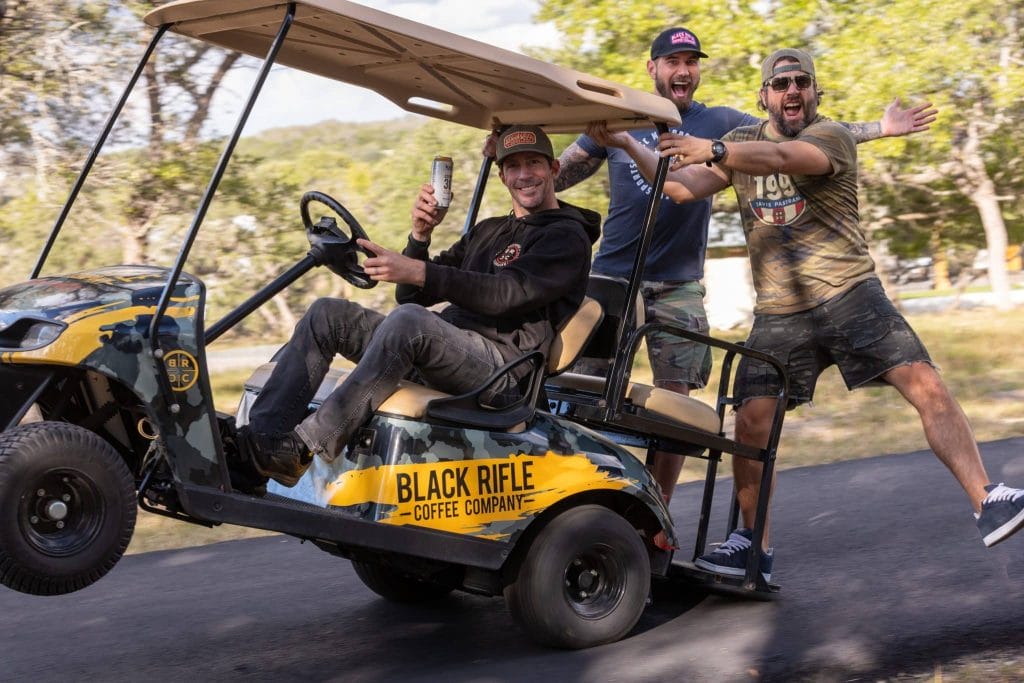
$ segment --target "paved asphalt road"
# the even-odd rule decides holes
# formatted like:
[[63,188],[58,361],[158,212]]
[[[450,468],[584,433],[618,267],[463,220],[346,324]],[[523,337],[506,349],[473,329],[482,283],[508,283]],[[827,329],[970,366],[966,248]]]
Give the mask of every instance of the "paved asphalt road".
[[[0,589],[0,681],[207,681],[233,679],[288,681],[701,681],[802,680],[871,681],[905,671],[928,671],[935,664],[992,648],[1019,648],[1024,629],[1024,534],[992,549],[984,549],[961,491],[929,452],[918,452],[781,472],[774,509],[777,545],[775,578],[784,588],[775,602],[748,602],[700,592],[659,590],[635,632],[618,643],[585,651],[553,651],[534,646],[514,625],[501,600],[458,594],[434,606],[406,607],[384,602],[362,586],[348,563],[288,537],[272,537],[127,557],[98,584],[70,596],[39,598]],[[1024,485],[1024,437],[986,444],[982,448],[993,479]],[[699,486],[680,488],[672,511],[677,520],[693,519],[700,493]],[[721,509],[712,530],[725,528]]]

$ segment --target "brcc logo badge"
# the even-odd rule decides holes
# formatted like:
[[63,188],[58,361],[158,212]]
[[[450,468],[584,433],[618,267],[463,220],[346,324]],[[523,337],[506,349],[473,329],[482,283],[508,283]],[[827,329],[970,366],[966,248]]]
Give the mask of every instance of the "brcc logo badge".
[[183,350],[175,350],[167,353],[164,359],[164,363],[172,389],[176,392],[184,392],[191,388],[195,383],[198,377],[198,365],[196,359],[190,354]]

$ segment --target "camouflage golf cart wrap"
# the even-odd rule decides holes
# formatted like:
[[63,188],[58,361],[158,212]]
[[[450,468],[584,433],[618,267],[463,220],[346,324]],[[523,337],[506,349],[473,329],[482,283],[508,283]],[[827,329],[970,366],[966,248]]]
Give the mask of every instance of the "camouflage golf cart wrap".
[[[149,333],[158,300],[167,280],[167,269],[136,266],[117,266],[63,276],[42,278],[0,289],[0,324],[6,332],[0,342],[0,380],[17,391],[5,397],[3,419],[8,428],[16,424],[35,401],[48,412],[48,419],[65,419],[60,409],[76,381],[92,386],[111,386],[120,396],[102,404],[98,388],[89,398],[94,405],[82,404],[77,408],[90,411],[93,424],[98,414],[126,413],[121,438],[132,436],[120,446],[133,450],[158,434],[165,445],[176,453],[176,471],[190,481],[212,486],[222,485],[207,376],[200,369],[204,349],[197,342],[205,294],[203,283],[187,274],[176,283],[169,307],[158,325],[158,346],[166,372],[149,358]],[[161,392],[162,382],[170,390]]]
[[[627,381],[633,355],[646,329],[611,323],[613,370],[596,391],[573,382],[545,387],[545,381],[568,368],[604,318],[583,313],[605,304],[590,300],[576,315],[585,334],[576,339],[565,328],[548,358],[535,351],[519,361],[531,364],[530,389],[519,402],[499,410],[482,410],[472,394],[450,397],[421,386],[400,388],[392,398],[411,391],[413,411],[384,404],[332,464],[317,460],[293,490],[240,479],[235,435],[268,372],[259,368],[247,384],[236,416],[215,410],[204,353],[208,345],[311,269],[322,265],[359,288],[374,285],[360,266],[356,238],[367,234],[341,203],[318,191],[302,195],[299,210],[310,252],[219,320],[206,324],[204,284],[186,271],[187,258],[271,66],[278,64],[373,89],[409,111],[489,131],[513,124],[539,125],[549,132],[580,132],[589,120],[605,120],[613,130],[677,125],[679,114],[669,100],[341,0],[181,0],[160,6],[145,18],[156,31],[77,179],[28,280],[0,290],[0,421],[0,583],[28,594],[61,594],[87,587],[113,568],[131,541],[138,507],[183,522],[209,526],[228,523],[291,534],[352,562],[359,579],[383,597],[404,602],[438,598],[453,590],[504,596],[514,617],[531,637],[544,644],[575,649],[615,641],[634,628],[647,602],[651,579],[671,576],[676,535],[661,493],[645,467],[623,444],[712,454],[707,481],[713,485],[715,461],[730,445],[720,433],[725,406],[682,405],[684,397]],[[172,266],[121,265],[63,275],[42,274],[68,213],[153,53],[167,32],[264,59]],[[492,165],[484,160],[466,220],[467,229],[475,220]],[[658,204],[652,200],[636,262],[642,265]],[[641,269],[630,283],[620,321],[630,320]],[[767,448],[737,451],[772,464],[778,429]],[[331,213],[314,222],[309,203],[322,203]],[[669,164],[662,161],[654,186],[661,187]],[[697,543],[701,549],[706,530],[705,508]]]

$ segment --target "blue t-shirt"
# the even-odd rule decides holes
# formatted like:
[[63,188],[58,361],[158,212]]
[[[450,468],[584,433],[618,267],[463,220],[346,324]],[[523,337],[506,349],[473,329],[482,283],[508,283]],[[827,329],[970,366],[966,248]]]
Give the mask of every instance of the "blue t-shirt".
[[[640,232],[652,188],[639,171],[631,157],[622,149],[601,147],[590,136],[582,135],[575,141],[590,157],[607,159],[610,187],[610,203],[598,252],[593,263],[593,271],[615,276],[630,277]],[[646,262],[643,280],[672,282],[702,280],[712,202],[710,198],[678,205],[663,194]],[[739,126],[757,124],[760,119],[728,107],[709,107],[695,101],[682,117],[681,126],[670,129],[674,132],[710,139],[719,138]],[[630,135],[652,149],[657,141],[656,129],[630,131]]]

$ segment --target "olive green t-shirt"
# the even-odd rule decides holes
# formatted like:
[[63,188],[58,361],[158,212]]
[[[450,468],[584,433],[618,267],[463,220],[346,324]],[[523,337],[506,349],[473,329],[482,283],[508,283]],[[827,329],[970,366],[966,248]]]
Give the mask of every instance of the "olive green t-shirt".
[[810,309],[832,298],[874,275],[874,267],[859,221],[857,193],[857,156],[855,140],[846,128],[822,116],[818,117],[794,138],[772,138],[767,129],[768,123],[734,129],[723,139],[738,142],[755,140],[779,142],[794,139],[813,144],[830,158],[833,172],[823,176],[792,176],[778,172],[764,176],[752,176],[731,170],[732,181],[737,197],[748,248],[756,294],[755,313],[782,314]]

